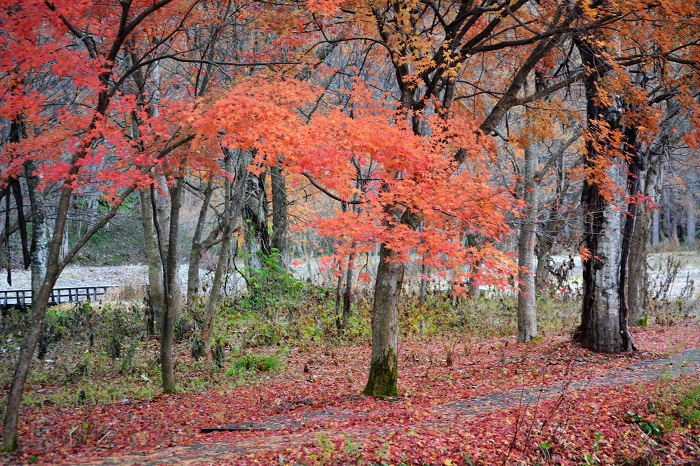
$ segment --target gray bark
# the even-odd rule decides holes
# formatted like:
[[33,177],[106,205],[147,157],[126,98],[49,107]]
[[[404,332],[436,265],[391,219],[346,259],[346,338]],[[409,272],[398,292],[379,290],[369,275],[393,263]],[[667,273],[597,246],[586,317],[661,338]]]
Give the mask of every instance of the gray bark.
[[[627,295],[628,295],[629,317],[629,323],[633,326],[638,325],[642,323],[646,314],[646,291],[648,284],[647,257],[647,239],[649,235],[649,229],[651,216],[651,212],[642,205],[637,212],[637,217],[632,238],[630,252],[628,260],[628,269],[629,275]],[[644,179],[640,179],[640,182],[644,183]]]
[[[201,334],[205,352],[209,352],[211,345],[211,336],[213,329],[213,322],[219,302],[222,283],[229,261],[229,250],[234,228],[241,211],[243,193],[248,176],[247,167],[250,159],[241,155],[239,160],[237,173],[234,181],[226,179],[225,194],[225,199],[222,240],[220,244],[220,251],[210,294],[207,303]],[[227,149],[225,159],[226,171],[231,174],[231,154]],[[234,193],[234,182],[237,189]]]
[[[647,301],[647,292],[649,285],[647,265],[648,247],[648,239],[651,235],[651,244],[656,247],[660,242],[660,209],[649,210],[642,204],[637,211],[637,220],[631,245],[628,263],[629,271],[628,296],[629,312],[629,321],[631,325],[638,325],[645,322]],[[681,107],[677,101],[669,100],[666,104],[665,115],[661,125],[661,130],[646,152],[646,157],[645,169],[640,178],[643,188],[643,193],[655,203],[660,204],[662,182],[666,159],[664,152],[667,146],[677,144],[680,139],[688,128],[688,123],[681,113]]]
[[[619,211],[603,197],[596,180],[585,179],[581,200],[584,218],[583,243],[591,257],[583,263],[583,274],[584,288],[581,325],[575,337],[585,347],[597,352],[618,353],[622,350],[620,327],[619,271],[620,261],[621,220]],[[598,82],[605,74],[605,63],[600,61],[601,54],[583,38],[575,38],[584,66],[597,72],[589,74],[584,81],[585,85],[587,106],[587,119],[589,127],[608,116],[611,109],[601,106],[598,97]],[[594,167],[596,158],[606,156],[598,151],[592,140],[587,141],[586,167]],[[608,175],[612,180],[619,181],[619,175],[615,167],[608,170]]]
[[211,234],[218,236],[216,228],[212,232],[206,240],[202,241],[203,233],[206,225],[206,221],[209,208],[214,189],[213,180],[210,180],[207,184],[204,193],[204,195],[191,245],[188,269],[187,290],[187,296],[186,300],[188,305],[192,305],[194,298],[201,292],[199,276],[199,266],[203,253],[205,252],[207,243],[214,239]]
[[153,205],[151,197],[151,192],[148,190],[143,190],[139,192],[141,204],[142,221],[142,225],[144,233],[145,257],[149,279],[149,301],[154,317],[154,321],[158,323],[157,328],[161,328],[163,314],[165,294],[164,290],[163,269],[158,243],[158,239],[154,228]]
[[173,348],[174,326],[179,310],[179,305],[178,248],[178,238],[181,197],[184,181],[180,176],[175,181],[175,185],[170,188],[170,217],[166,255],[162,258],[164,279],[165,303],[162,321],[160,352],[162,380],[162,385],[164,393],[174,393],[176,389],[173,358]]
[[[631,243],[628,265],[629,274],[628,289],[629,321],[631,325],[638,325],[645,321],[647,301],[647,291],[649,287],[649,280],[647,267],[649,230],[651,230],[652,245],[659,245],[659,223],[660,213],[658,209],[650,210],[643,204],[637,209],[637,219]],[[664,158],[662,154],[660,145],[665,137],[663,136],[653,143],[647,152],[645,169],[640,178],[643,188],[643,193],[655,202],[659,201],[662,178]],[[665,119],[672,122],[665,127],[669,129],[676,124],[671,120]]]
[[531,142],[524,150],[525,156],[523,178],[524,182],[522,197],[525,202],[525,214],[523,218],[518,238],[519,291],[518,296],[518,342],[526,342],[537,336],[536,301],[535,276],[535,245],[536,237],[535,233],[537,222],[537,202],[535,176],[538,166],[538,156]]
[[400,295],[404,273],[404,265],[395,260],[395,254],[382,244],[380,251],[380,257],[375,284],[372,329],[372,351],[370,372],[364,394],[374,396],[398,396],[398,300]]
[[658,246],[660,243],[660,211],[657,207],[652,213],[652,239],[651,241],[653,246]]
[[264,172],[258,176],[249,176],[246,185],[247,186],[243,208],[243,218],[245,221],[244,235],[247,258],[246,258],[249,274],[253,274],[264,268],[263,256],[267,257],[271,254],[271,250],[267,218],[267,203],[265,189],[265,179]]
[[686,205],[687,213],[686,217],[687,223],[687,233],[686,244],[688,248],[693,249],[696,247],[696,233],[697,211],[697,202],[693,192],[688,192]]
[[287,196],[286,183],[281,165],[279,163],[270,168],[271,180],[273,226],[272,230],[271,247],[277,250],[282,264],[287,264],[288,260],[287,239],[288,220],[287,205]]
[[50,234],[47,222],[43,194],[38,188],[39,184],[39,180],[35,173],[37,169],[37,165],[35,161],[27,161],[25,164],[25,174],[31,206],[33,219],[32,228],[31,263],[31,285],[33,294],[38,295],[42,283],[46,274],[47,257],[48,253]]

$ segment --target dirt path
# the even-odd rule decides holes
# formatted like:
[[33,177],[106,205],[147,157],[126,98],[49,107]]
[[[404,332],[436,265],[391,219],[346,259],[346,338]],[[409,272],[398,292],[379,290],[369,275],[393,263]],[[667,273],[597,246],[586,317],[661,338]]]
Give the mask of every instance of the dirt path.
[[[365,412],[359,413],[348,410],[325,409],[301,414],[293,417],[279,416],[251,422],[219,427],[217,430],[260,431],[280,431],[271,435],[267,432],[264,438],[244,438],[234,441],[203,443],[171,448],[148,454],[136,453],[115,456],[83,463],[96,465],[159,464],[206,464],[231,461],[231,454],[244,455],[273,450],[284,446],[313,442],[325,426],[342,421],[361,420],[369,415]],[[654,380],[663,375],[674,377],[700,374],[700,348],[694,348],[669,359],[640,362],[609,371],[597,378],[585,380],[572,380],[546,387],[500,391],[443,404],[433,408],[430,416],[409,427],[448,427],[460,419],[499,410],[537,404],[560,396],[567,391],[584,391],[602,387],[627,385]],[[367,436],[378,435],[406,427],[398,424],[376,429],[343,428],[343,433],[357,440]]]

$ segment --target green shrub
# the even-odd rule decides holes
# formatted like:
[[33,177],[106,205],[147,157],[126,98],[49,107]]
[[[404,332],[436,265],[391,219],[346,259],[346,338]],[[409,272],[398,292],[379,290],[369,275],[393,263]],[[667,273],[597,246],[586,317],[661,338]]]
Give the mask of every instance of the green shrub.
[[694,428],[700,427],[700,386],[688,390],[682,398],[677,410],[678,415],[683,425]]
[[232,367],[227,371],[227,375],[231,376],[251,374],[251,373],[274,372],[283,368],[284,364],[278,357],[254,354],[253,353],[240,357],[233,361]]

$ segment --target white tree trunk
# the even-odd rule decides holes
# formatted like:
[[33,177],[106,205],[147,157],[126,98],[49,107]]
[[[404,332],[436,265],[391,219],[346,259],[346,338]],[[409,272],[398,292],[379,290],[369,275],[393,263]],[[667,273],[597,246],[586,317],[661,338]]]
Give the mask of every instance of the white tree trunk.
[[537,205],[536,186],[534,177],[538,167],[538,155],[532,143],[525,148],[524,174],[523,172],[524,183],[522,197],[526,205],[525,216],[522,221],[518,239],[519,271],[518,318],[518,342],[528,342],[537,335],[536,303],[535,272],[536,267],[535,258],[535,251],[537,216]]

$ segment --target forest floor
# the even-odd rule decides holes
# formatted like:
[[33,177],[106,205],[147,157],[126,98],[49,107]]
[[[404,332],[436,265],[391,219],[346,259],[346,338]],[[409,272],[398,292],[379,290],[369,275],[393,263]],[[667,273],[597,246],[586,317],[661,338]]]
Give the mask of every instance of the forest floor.
[[[292,347],[282,356],[284,367],[273,373],[258,373],[241,383],[218,389],[154,396],[149,399],[123,399],[107,403],[55,403],[45,400],[22,407],[20,451],[0,457],[6,463],[77,464],[330,464],[700,464],[700,327],[696,319],[687,319],[670,326],[654,326],[635,329],[635,339],[640,351],[619,355],[594,354],[570,342],[569,335],[545,335],[540,341],[515,345],[514,337],[476,338],[465,333],[426,337],[411,336],[400,343],[400,397],[377,399],[361,395],[370,352],[369,343],[338,346],[311,343]],[[231,430],[201,433],[201,429],[218,427]],[[37,384],[29,390],[51,390]],[[157,353],[157,342],[152,340],[151,350]]]

